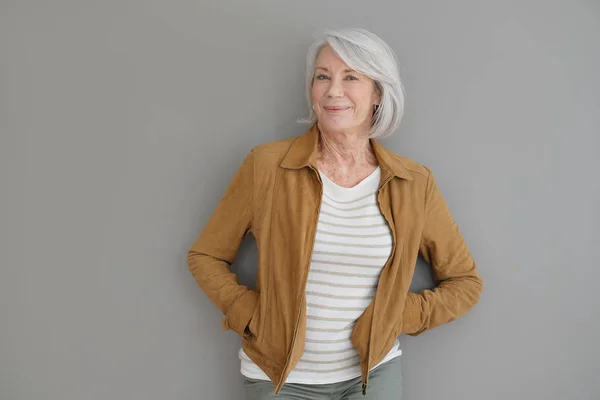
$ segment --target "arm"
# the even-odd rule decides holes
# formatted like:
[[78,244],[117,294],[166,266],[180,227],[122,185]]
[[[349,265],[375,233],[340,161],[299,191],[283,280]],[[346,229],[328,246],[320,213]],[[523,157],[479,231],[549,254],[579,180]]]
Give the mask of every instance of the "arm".
[[442,324],[455,320],[470,311],[479,300],[482,289],[482,281],[476,269],[476,265],[455,222],[452,217],[446,203],[435,182],[430,170],[426,188],[425,209],[425,222],[420,244],[420,252],[424,259],[432,266],[435,277],[440,282],[437,287],[432,290],[425,290],[419,293],[408,293],[403,316],[404,320],[403,331],[412,336],[417,336],[426,331]]
[[238,283],[237,279],[230,267],[236,257],[241,241],[247,232],[252,230],[254,203],[254,154],[252,150],[244,160],[217,206],[215,211],[188,253],[188,263],[190,271],[203,291],[225,316],[222,323],[223,329],[231,329],[243,336],[248,334],[245,330],[252,316],[258,301],[258,293]]

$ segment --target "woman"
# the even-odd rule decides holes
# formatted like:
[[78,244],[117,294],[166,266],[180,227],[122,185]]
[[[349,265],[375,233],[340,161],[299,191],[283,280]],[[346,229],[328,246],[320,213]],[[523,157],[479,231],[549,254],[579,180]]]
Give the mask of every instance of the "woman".
[[[189,268],[199,285],[225,316],[221,327],[237,332],[242,338],[240,357],[247,398],[257,400],[275,397],[285,399],[398,399],[401,395],[400,345],[397,337],[404,333],[415,336],[464,315],[477,303],[483,286],[475,264],[428,168],[385,149],[376,139],[390,134],[399,126],[404,101],[395,53],[377,36],[360,28],[326,32],[308,51],[307,90],[312,127],[300,137],[259,145],[249,152],[215,211],[188,254]],[[257,290],[240,285],[230,268],[243,236],[249,231],[255,236],[258,249]],[[438,284],[435,289],[408,293],[418,253],[433,267]]]

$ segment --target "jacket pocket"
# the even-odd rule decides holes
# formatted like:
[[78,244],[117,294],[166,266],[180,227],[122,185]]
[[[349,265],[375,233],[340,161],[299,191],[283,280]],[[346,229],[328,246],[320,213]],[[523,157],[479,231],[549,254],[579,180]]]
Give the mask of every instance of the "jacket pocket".
[[259,325],[261,302],[260,304],[260,300],[256,305],[252,317],[249,322],[244,336],[249,340],[254,341],[257,339],[260,333]]

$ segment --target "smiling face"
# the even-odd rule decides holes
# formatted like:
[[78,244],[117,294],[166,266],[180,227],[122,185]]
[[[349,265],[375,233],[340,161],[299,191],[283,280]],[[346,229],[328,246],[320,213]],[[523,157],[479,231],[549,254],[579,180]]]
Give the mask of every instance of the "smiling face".
[[329,132],[350,133],[364,133],[371,127],[374,105],[379,104],[380,98],[374,81],[370,78],[351,69],[341,60],[330,46],[325,46],[319,53],[316,60],[311,92],[314,111],[320,126]]

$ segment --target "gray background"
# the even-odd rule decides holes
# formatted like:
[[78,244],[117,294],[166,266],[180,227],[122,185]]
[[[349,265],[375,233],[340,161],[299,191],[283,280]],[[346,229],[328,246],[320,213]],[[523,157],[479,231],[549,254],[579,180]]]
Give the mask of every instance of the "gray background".
[[[480,302],[468,316],[415,338],[402,337],[406,399],[478,400],[483,399],[600,399],[598,266],[600,183],[600,6],[598,1],[300,1],[115,1],[0,1],[0,259],[0,398],[9,400],[142,399],[240,399],[243,395],[238,359],[239,337],[219,329],[220,314],[202,293],[188,271],[186,254],[251,146],[300,134],[306,128],[294,122],[306,113],[303,88],[305,52],[316,28],[364,27],[381,36],[398,54],[407,94],[406,117],[397,135],[384,141],[385,146],[431,167],[478,264],[486,286]],[[249,240],[242,247],[236,269],[243,283],[253,284],[256,250]],[[428,285],[428,270],[421,266],[413,288]]]

